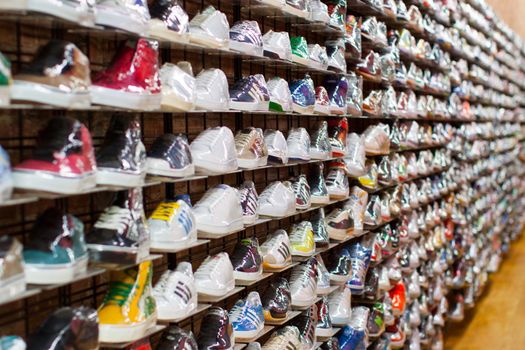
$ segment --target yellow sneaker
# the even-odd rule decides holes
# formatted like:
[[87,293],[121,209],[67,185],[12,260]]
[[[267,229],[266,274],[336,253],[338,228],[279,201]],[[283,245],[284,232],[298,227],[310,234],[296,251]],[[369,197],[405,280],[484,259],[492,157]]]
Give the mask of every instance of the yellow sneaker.
[[315,252],[315,245],[313,227],[309,221],[304,221],[300,223],[293,226],[292,231],[290,235],[291,251],[292,255],[301,256],[312,256]]
[[121,271],[116,271],[112,273],[109,288],[104,300],[98,311],[99,321],[99,338],[101,342],[108,342],[113,343],[134,341],[143,338],[147,330],[151,327],[155,325],[157,317],[155,301],[151,294],[152,288],[152,261],[146,261],[137,266]]

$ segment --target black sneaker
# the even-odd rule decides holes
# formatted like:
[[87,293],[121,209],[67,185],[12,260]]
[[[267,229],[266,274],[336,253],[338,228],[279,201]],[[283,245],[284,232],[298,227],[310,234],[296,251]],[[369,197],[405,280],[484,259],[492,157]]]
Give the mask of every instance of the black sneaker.
[[298,177],[292,180],[292,187],[294,191],[296,199],[296,207],[298,210],[302,210],[310,208],[311,204],[311,190],[305,175],[299,175]]
[[321,345],[320,349],[323,350],[340,350],[338,338],[332,337],[326,342]]
[[259,246],[257,238],[253,237],[251,238],[245,238],[238,243],[230,257],[233,266],[235,279],[240,280],[255,280],[262,275],[262,258],[259,251]]
[[316,337],[324,337],[331,336],[332,332],[332,321],[330,317],[328,302],[327,296],[323,296],[316,304],[317,310],[317,316]]
[[328,136],[328,125],[326,121],[322,121],[316,130],[311,134],[310,147],[310,155],[312,159],[327,160],[331,155],[331,145]]
[[164,134],[155,140],[147,157],[147,172],[150,174],[171,177],[186,177],[194,174],[194,167],[188,141],[186,136],[182,134]]
[[157,347],[157,350],[198,350],[198,346],[194,336],[192,332],[188,332],[174,325],[172,325],[165,330]]
[[318,163],[310,165],[308,176],[307,178],[310,189],[311,199],[311,203],[316,204],[324,204],[328,203],[330,199],[323,173],[324,163]]
[[325,219],[325,215],[324,208],[320,208],[316,213],[310,220],[314,233],[314,239],[316,246],[323,247],[329,245],[329,238]]
[[299,329],[301,336],[302,349],[313,349],[316,341],[316,326],[318,321],[317,316],[317,307],[314,303],[309,309],[303,312],[293,320],[293,325]]
[[336,283],[343,283],[349,280],[350,277],[351,259],[350,251],[347,248],[343,248],[338,251],[333,253],[332,259],[328,260],[330,261],[328,268],[329,273],[330,271],[330,279]]
[[291,305],[291,297],[289,283],[285,278],[278,278],[271,283],[264,293],[262,300],[264,317],[266,321],[270,321],[281,320],[286,318]]
[[86,236],[86,241],[89,251],[90,260],[103,263],[124,265],[137,263],[148,255],[149,249],[149,232],[147,227],[143,204],[141,188],[135,188],[129,190],[118,192],[115,200],[112,205],[103,212],[93,227],[91,233]]
[[94,350],[99,348],[99,341],[98,337],[99,333],[98,316],[96,310],[82,306],[77,308],[66,307],[56,310],[40,327],[36,332],[29,337],[27,344],[27,349],[77,349]]
[[97,184],[104,185],[135,187],[139,187],[143,183],[146,172],[146,152],[145,147],[141,140],[141,128],[137,119],[131,116],[120,114],[116,114],[112,118],[103,143],[100,149],[97,153],[97,164],[98,168],[97,177]]
[[220,307],[212,307],[203,319],[201,323],[201,329],[197,341],[199,350],[228,350],[233,348],[232,338],[233,332],[232,326],[229,322],[228,312]]

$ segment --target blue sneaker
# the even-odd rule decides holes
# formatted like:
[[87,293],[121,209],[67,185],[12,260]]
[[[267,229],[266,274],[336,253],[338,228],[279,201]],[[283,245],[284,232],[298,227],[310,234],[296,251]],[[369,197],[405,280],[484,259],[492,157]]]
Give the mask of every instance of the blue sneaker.
[[230,319],[236,338],[249,339],[256,337],[264,328],[264,315],[261,300],[258,292],[251,292],[246,298],[245,300],[238,300],[230,312]]
[[350,323],[343,327],[342,331],[339,335],[338,338],[340,350],[366,350],[368,342],[368,337],[366,333],[369,314],[369,309],[363,306],[353,307]]
[[370,262],[372,251],[373,238],[368,234],[355,244],[350,247],[351,266],[352,268],[350,280],[347,283],[353,295],[361,295],[364,289],[365,279]]
[[24,341],[21,337],[15,336],[2,336],[4,337],[0,337],[0,350],[24,350],[26,349],[26,345]]
[[330,113],[335,114],[341,115],[346,114],[346,103],[348,88],[348,80],[344,77],[330,76],[325,79],[324,84],[327,90],[330,103]]
[[232,88],[230,88],[230,108],[245,111],[268,111],[269,109],[270,97],[264,76],[260,74],[251,75],[236,82]]
[[313,81],[309,75],[306,75],[304,79],[298,80],[294,80],[290,85],[290,91],[292,96],[293,106],[293,111],[297,113],[304,114],[313,114],[315,106],[315,89]]
[[191,207],[192,207],[191,198],[189,194],[178,194],[180,195],[176,195],[173,200],[176,201],[181,200],[185,202]]
[[186,135],[180,134],[164,134],[156,139],[147,154],[147,172],[150,174],[169,177],[184,177],[193,175],[195,171],[190,149]]
[[11,196],[13,189],[13,181],[11,169],[9,156],[5,150],[0,146],[0,203],[7,201]]
[[236,22],[231,28],[229,34],[230,39],[229,44],[230,49],[236,51],[247,54],[257,56],[263,56],[263,43],[262,34],[258,24],[256,21],[251,21],[245,20]]

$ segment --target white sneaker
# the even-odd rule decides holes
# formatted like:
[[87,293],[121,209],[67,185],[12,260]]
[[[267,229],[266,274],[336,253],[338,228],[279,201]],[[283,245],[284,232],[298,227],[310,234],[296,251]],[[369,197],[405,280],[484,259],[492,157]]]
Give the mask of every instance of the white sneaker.
[[264,131],[264,136],[265,142],[267,146],[269,158],[269,162],[275,162],[283,164],[288,164],[288,148],[286,140],[284,136],[281,131],[277,130],[268,129]]
[[[141,0],[97,0],[95,8],[95,24],[108,27],[116,28],[142,35],[147,35],[149,27],[150,16],[147,1]],[[64,12],[63,7],[60,12]]]
[[326,225],[328,234],[331,239],[338,241],[342,241],[349,237],[348,232],[350,226],[350,222],[349,211],[345,209],[335,208],[326,218]]
[[166,248],[176,248],[189,243],[196,241],[197,237],[197,230],[196,221],[191,208],[184,200],[179,200],[174,202],[161,202],[148,220],[150,231],[151,247],[159,249]]
[[196,109],[200,109],[212,111],[227,111],[229,108],[230,100],[228,82],[225,73],[219,69],[214,68],[201,71],[196,78],[195,97],[196,95],[195,103]]
[[351,318],[351,293],[350,288],[344,287],[342,291],[338,290],[331,294],[328,300],[330,317],[334,325],[342,326],[348,324]]
[[208,256],[195,272],[195,281],[197,290],[199,294],[215,296],[223,296],[235,288],[235,281],[233,273],[233,268],[228,255],[225,251],[213,256]]
[[270,102],[269,109],[273,111],[282,112],[286,112],[290,113],[293,112],[293,102],[288,83],[287,81],[281,78],[277,77],[273,77],[267,82],[267,86],[270,96]]
[[263,35],[263,50],[264,56],[269,57],[275,59],[279,59],[291,61],[292,57],[291,44],[289,34],[288,32],[275,32],[271,30]]
[[327,188],[330,198],[339,199],[343,199],[349,197],[349,184],[348,179],[346,175],[342,169],[338,168],[332,168],[329,172],[327,176],[326,183]]
[[236,338],[249,339],[254,338],[264,329],[264,316],[260,296],[258,292],[250,292],[245,300],[238,300],[229,313],[230,318],[229,320],[232,326]]
[[309,60],[309,66],[315,69],[326,70],[328,66],[328,58],[325,47],[318,44],[308,44]]
[[191,264],[187,262],[180,262],[175,271],[167,270],[161,277],[155,286],[152,293],[157,305],[157,316],[159,320],[171,320],[183,317],[187,315],[197,307],[197,292]]
[[235,141],[231,129],[224,127],[210,128],[200,133],[196,139],[190,145],[191,153],[194,165],[197,170],[208,172],[226,173],[237,170],[238,166],[236,155]]
[[300,332],[296,326],[285,326],[285,327],[278,329],[272,336],[264,345],[261,350],[301,350],[301,336]]
[[261,254],[263,258],[263,267],[269,269],[277,269],[285,267],[290,264],[291,260],[291,254],[290,241],[287,233],[284,229],[279,229],[269,236],[268,238],[260,247]]
[[292,302],[291,302],[293,306],[303,307],[307,307],[313,304],[316,298],[317,282],[317,260],[314,258],[310,258],[309,260],[293,268],[290,280],[290,287]]
[[286,181],[284,182],[276,181],[267,186],[261,194],[259,198],[259,214],[264,216],[277,217],[282,217],[291,215],[296,212],[296,201],[294,192],[290,183]]
[[229,29],[230,29],[228,20],[225,14],[217,10],[212,6],[208,6],[205,10],[195,16],[190,22],[189,34],[191,42],[214,48],[224,48],[228,46],[229,40]]
[[320,22],[328,24],[330,21],[330,17],[328,13],[328,7],[326,4],[319,0],[311,0],[310,3],[310,19],[311,21]]
[[317,261],[318,259],[317,272],[317,285],[316,292],[318,295],[321,294],[325,294],[329,291],[331,286],[330,281],[330,274],[326,267],[322,258],[320,254],[316,255]]
[[196,204],[193,210],[197,223],[197,230],[215,234],[223,234],[243,229],[243,219],[241,205],[238,197],[237,190],[225,184],[221,184],[214,187],[206,192],[202,199]]
[[312,224],[308,221],[302,221],[301,223],[293,225],[290,235],[291,252],[293,256],[312,256],[315,252],[314,232],[313,231]]
[[160,75],[162,95],[161,106],[163,110],[176,111],[189,111],[193,109],[195,105],[195,98],[196,80],[193,75],[191,69],[191,63],[182,61],[176,65],[169,63],[165,63],[160,70],[159,76]]
[[51,15],[85,26],[92,27],[95,23],[94,2],[90,1],[67,1],[45,0],[5,0],[0,2],[0,10],[33,11]]
[[310,137],[308,133],[305,128],[301,127],[297,128],[292,128],[289,133],[287,140],[288,150],[288,155],[290,159],[300,160],[307,161],[311,159],[310,152]]

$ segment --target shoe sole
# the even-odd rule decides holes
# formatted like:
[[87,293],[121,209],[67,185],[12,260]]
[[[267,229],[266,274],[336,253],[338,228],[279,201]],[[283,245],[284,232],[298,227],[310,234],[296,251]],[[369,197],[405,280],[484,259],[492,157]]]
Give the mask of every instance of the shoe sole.
[[229,164],[221,164],[213,162],[206,160],[202,160],[198,159],[192,154],[193,158],[193,162],[197,175],[211,175],[228,173],[234,171],[238,170],[238,164],[236,160],[229,161]]
[[11,88],[10,86],[3,86],[5,87],[0,87],[0,106],[7,106],[10,104]]
[[77,6],[72,6],[64,2],[58,2],[35,0],[12,0],[8,1],[0,2],[0,10],[9,10],[32,11],[43,13],[85,26],[93,27],[95,22],[95,16],[93,12],[86,12],[78,11]]
[[232,40],[230,40],[229,43],[229,48],[230,50],[242,53],[253,56],[262,57],[263,55],[263,47],[256,46],[251,44],[241,42]]
[[261,325],[258,329],[251,331],[234,331],[236,340],[237,339],[252,339],[258,336],[259,332],[260,334],[264,328],[264,323],[261,323]]
[[270,102],[268,101],[252,102],[244,102],[230,101],[230,109],[244,111],[261,111],[265,112],[269,111],[269,106]]
[[277,218],[282,217],[293,215],[295,212],[296,214],[296,210],[290,211],[283,213],[275,211],[270,212],[270,211],[265,212],[260,209],[259,210],[259,215],[264,216]]
[[151,19],[149,27],[149,36],[157,39],[162,40],[173,42],[184,43],[189,43],[189,37],[187,33],[182,34],[169,29],[164,22],[158,19]]
[[333,328],[328,328],[330,329],[324,328],[320,328],[316,327],[315,333],[316,337],[331,337],[333,334]]
[[169,177],[177,177],[175,178],[183,177],[193,176],[195,172],[195,168],[193,164],[187,165],[186,167],[179,169],[175,169],[171,168],[168,162],[162,159],[153,158],[147,157],[147,173],[153,175]]
[[292,15],[306,19],[308,19],[309,15],[309,12],[305,10],[301,10],[293,7],[287,4],[284,4],[286,5],[282,8],[285,13],[292,14]]
[[262,167],[267,165],[268,161],[268,156],[267,156],[252,160],[248,159],[244,159],[238,158],[237,160],[239,168],[243,168],[246,169]]
[[330,192],[330,190],[328,190],[330,199],[334,199],[338,200],[345,199],[349,197],[349,191],[343,192],[333,192],[335,191]]
[[159,94],[148,94],[127,92],[94,85],[90,87],[90,91],[92,102],[95,104],[121,108],[128,110],[160,110],[162,96]]
[[14,187],[20,189],[40,191],[67,194],[75,194],[82,193],[96,186],[96,174],[92,173],[80,175],[73,177],[65,177],[55,174],[43,171],[36,170],[19,170],[15,169],[13,172],[13,179]]
[[303,65],[304,66],[309,67],[310,65],[310,60],[307,58],[301,57],[294,54],[292,54],[292,62]]
[[225,234],[243,229],[244,227],[242,218],[240,218],[224,226],[220,226],[208,224],[201,223],[197,222],[197,230],[201,232],[205,232],[211,234]]
[[11,277],[5,280],[2,280],[2,285],[0,288],[0,301],[9,299],[14,297],[26,290],[26,282],[24,273],[22,273]]
[[229,47],[229,40],[219,41],[211,37],[203,35],[201,35],[197,33],[192,33],[190,30],[189,37],[190,42],[196,44],[211,48],[221,49],[225,49]]
[[308,307],[314,304],[316,299],[316,295],[313,299],[306,301],[299,301],[292,299],[291,305],[297,307]]
[[310,106],[306,107],[300,106],[294,103],[293,104],[293,112],[301,114],[315,114],[313,113],[314,111],[315,105]]
[[147,22],[143,22],[134,18],[130,17],[128,13],[123,13],[118,11],[116,7],[112,6],[105,6],[97,5],[96,7],[95,24],[102,26],[119,29],[140,35],[147,35],[149,26]]
[[314,255],[315,253],[315,247],[312,251],[308,252],[304,252],[296,250],[292,248],[289,250],[291,251],[291,255],[294,256],[309,257]]
[[176,311],[178,312],[173,312],[173,311],[168,308],[170,307],[157,308],[157,318],[158,320],[167,321],[176,320],[182,318],[187,315],[188,315],[194,310],[197,308],[197,303],[193,303],[193,307],[188,307],[192,305],[188,305],[185,309],[181,310]]
[[91,98],[89,92],[81,93],[73,93],[65,92],[56,87],[38,83],[15,80],[13,85],[11,88],[11,100],[26,101],[74,109],[80,109],[89,108],[91,104]]
[[132,342],[144,338],[145,335],[150,328],[155,326],[157,318],[156,314],[153,314],[144,321],[135,323],[128,325],[99,324],[99,342],[113,343]]
[[330,202],[330,200],[329,196],[311,196],[311,203],[314,204],[326,204]]
[[195,107],[194,103],[186,101],[180,98],[175,94],[171,94],[167,95],[163,94],[161,101],[161,110],[164,111],[183,112],[192,111]]
[[140,247],[128,248],[130,247],[120,247],[97,244],[87,244],[90,261],[106,264],[115,265],[128,265],[137,263],[144,257],[149,253]]
[[77,275],[84,273],[87,269],[88,261],[88,257],[86,256],[80,259],[79,259],[72,263],[60,264],[35,264],[25,263],[24,267],[25,273],[25,279],[27,283],[44,285],[64,283],[71,283]]
[[229,281],[225,288],[221,289],[213,289],[206,287],[202,287],[196,286],[198,294],[215,297],[219,297],[223,296],[227,294],[235,288],[235,280],[231,280],[233,281]]
[[254,273],[248,273],[244,272],[234,271],[234,276],[235,280],[250,281],[255,281],[259,279],[262,275],[263,272],[262,267],[258,272]]
[[195,230],[190,233],[186,239],[182,240],[169,240],[171,241],[163,240],[153,240],[156,238],[152,235],[150,243],[150,248],[154,249],[163,250],[171,250],[182,249],[188,247],[197,241],[196,235],[197,231]]
[[314,106],[314,112],[315,114],[326,115],[330,115],[330,108],[331,107],[327,106],[320,105],[316,103]]
[[330,280],[336,284],[343,284],[347,282],[351,277],[350,275],[344,276],[340,275],[336,275],[331,273],[330,276]]
[[99,168],[96,177],[96,181],[98,185],[102,185],[122,187],[132,188],[133,187],[141,187],[144,183],[146,172],[137,174],[121,172],[117,170],[105,168]]
[[251,225],[256,224],[254,223],[258,220],[258,216],[256,213],[255,215],[247,216],[243,215],[243,224],[246,225]]

